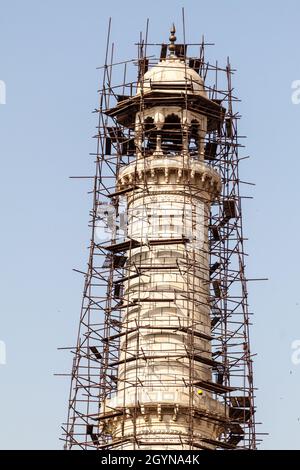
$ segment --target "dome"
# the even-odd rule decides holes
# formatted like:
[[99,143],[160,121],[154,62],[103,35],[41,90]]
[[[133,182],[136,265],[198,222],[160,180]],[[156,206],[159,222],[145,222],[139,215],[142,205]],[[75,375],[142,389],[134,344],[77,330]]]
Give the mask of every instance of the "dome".
[[[157,64],[145,73],[143,80],[143,90],[145,94],[151,91],[162,91],[166,93],[172,93],[177,92],[181,93],[187,88],[187,93],[192,94],[206,96],[202,79],[196,71],[186,65],[185,62],[175,57],[170,57]],[[140,94],[141,88],[141,84],[139,84],[137,90],[137,94]]]

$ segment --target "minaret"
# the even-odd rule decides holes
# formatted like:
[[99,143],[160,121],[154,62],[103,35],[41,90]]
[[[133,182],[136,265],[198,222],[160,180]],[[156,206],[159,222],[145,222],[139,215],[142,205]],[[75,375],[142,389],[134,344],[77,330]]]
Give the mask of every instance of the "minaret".
[[226,417],[224,405],[214,397],[209,387],[212,382],[212,370],[216,363],[212,358],[209,285],[209,251],[208,230],[210,205],[219,195],[221,188],[220,175],[204,162],[204,140],[207,133],[219,128],[223,115],[223,107],[208,98],[200,75],[186,64],[185,56],[177,51],[174,25],[171,30],[168,55],[140,78],[136,95],[119,103],[106,113],[123,126],[134,129],[136,156],[128,165],[122,167],[117,179],[117,191],[125,193],[127,200],[128,230],[122,313],[122,324],[118,365],[118,385],[116,393],[100,404],[100,431],[112,436],[112,449],[200,449],[205,441],[205,448],[215,448],[214,442],[223,434]]

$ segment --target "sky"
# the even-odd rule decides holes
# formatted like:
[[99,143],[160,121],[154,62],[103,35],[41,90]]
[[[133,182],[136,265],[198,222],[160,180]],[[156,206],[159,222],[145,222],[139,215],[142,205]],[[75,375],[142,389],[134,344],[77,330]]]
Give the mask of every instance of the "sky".
[[258,431],[265,434],[260,449],[300,449],[300,354],[292,349],[300,338],[299,176],[299,145],[300,105],[292,99],[292,82],[300,80],[299,29],[300,3],[295,0],[277,1],[228,1],[171,0],[144,2],[137,1],[55,0],[44,2],[36,0],[0,0],[0,202],[1,206],[0,259],[1,299],[0,322],[0,449],[61,449],[60,428],[66,417],[69,380],[53,374],[69,373],[72,355],[56,348],[72,346],[76,338],[83,284],[82,276],[71,269],[85,270],[89,240],[88,215],[91,203],[89,180],[72,180],[68,176],[93,174],[93,161],[89,153],[95,151],[96,115],[91,112],[96,107],[100,76],[96,66],[103,64],[108,18],[112,16],[112,39],[115,43],[116,60],[132,59],[136,54],[135,43],[150,17],[149,41],[158,42],[167,41],[172,21],[178,25],[178,39],[182,39],[181,24],[181,7],[185,8],[187,42],[198,42],[202,35],[215,44],[210,54],[224,64],[228,55],[237,71],[234,78],[235,91],[241,99],[238,110],[242,114],[240,133],[247,136],[243,153],[251,156],[241,164],[241,179],[255,183],[254,187],[245,187],[245,194],[254,198],[244,201],[244,231],[247,238],[247,277],[269,278],[266,282],[249,283],[249,302],[254,315],[251,331],[256,393]]

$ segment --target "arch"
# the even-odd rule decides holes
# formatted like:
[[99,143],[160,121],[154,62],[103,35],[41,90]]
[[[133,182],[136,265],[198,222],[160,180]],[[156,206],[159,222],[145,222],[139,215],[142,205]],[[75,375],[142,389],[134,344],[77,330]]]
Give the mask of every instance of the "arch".
[[164,127],[174,128],[174,125],[176,128],[176,125],[181,124],[181,120],[180,116],[176,113],[173,112],[173,113],[168,114],[165,118]]
[[144,135],[144,143],[143,148],[146,153],[150,153],[154,151],[156,147],[156,138],[157,132],[153,117],[149,116],[144,119],[143,125]]
[[149,116],[144,119],[144,130],[145,132],[149,132],[154,129],[154,118],[150,116]]
[[171,113],[166,116],[164,124],[161,131],[162,139],[162,149],[164,153],[177,154],[182,152],[183,145],[182,126],[181,119],[179,115],[175,113]]
[[198,120],[192,118],[191,123],[189,129],[189,151],[191,155],[195,155],[198,154],[199,146],[199,136],[200,124]]

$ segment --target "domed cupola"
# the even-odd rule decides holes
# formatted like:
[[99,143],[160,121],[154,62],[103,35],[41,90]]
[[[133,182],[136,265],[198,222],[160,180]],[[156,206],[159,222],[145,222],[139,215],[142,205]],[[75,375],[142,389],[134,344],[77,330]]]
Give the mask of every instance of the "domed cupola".
[[203,80],[195,70],[187,66],[185,58],[177,57],[175,43],[176,39],[175,32],[175,28],[174,24],[171,30],[169,50],[169,55],[165,58],[161,59],[159,63],[146,72],[138,86],[137,91],[137,96],[142,92],[146,94],[154,90],[166,93],[180,93],[184,92],[188,94],[199,95],[204,97],[208,97],[204,89],[204,84]]

